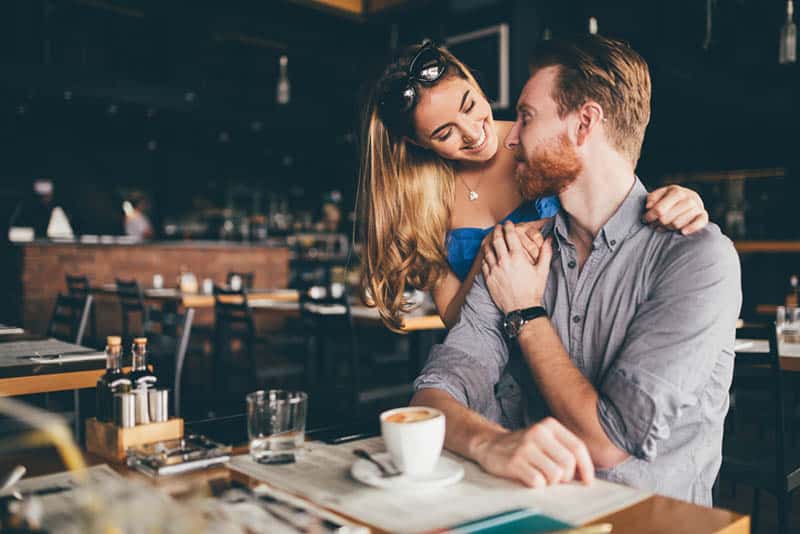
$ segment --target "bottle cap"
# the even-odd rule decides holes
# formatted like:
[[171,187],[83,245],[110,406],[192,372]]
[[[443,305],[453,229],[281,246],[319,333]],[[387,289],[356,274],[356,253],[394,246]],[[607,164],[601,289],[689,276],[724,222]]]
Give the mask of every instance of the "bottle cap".
[[121,345],[121,337],[119,336],[107,336],[107,345],[110,346]]
[[146,344],[147,342],[147,338],[145,337],[136,337],[138,338],[134,338],[133,343],[137,345],[142,344]]

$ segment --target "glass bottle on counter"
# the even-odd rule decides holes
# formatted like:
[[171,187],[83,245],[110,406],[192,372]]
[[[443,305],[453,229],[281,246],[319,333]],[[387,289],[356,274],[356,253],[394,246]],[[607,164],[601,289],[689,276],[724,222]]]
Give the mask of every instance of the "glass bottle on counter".
[[122,350],[121,337],[117,336],[108,336],[106,350],[106,372],[98,380],[96,388],[96,415],[98,420],[103,421],[112,421],[114,393],[129,392],[131,388],[131,380],[122,372],[121,361]]
[[131,388],[154,388],[158,378],[147,368],[147,338],[143,337],[138,337],[133,340],[132,353],[132,370],[128,376],[131,382]]

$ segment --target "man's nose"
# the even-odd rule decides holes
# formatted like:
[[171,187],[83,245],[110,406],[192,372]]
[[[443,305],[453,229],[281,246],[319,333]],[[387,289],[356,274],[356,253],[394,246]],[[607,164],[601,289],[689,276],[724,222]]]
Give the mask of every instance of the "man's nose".
[[513,149],[517,146],[519,142],[518,135],[519,128],[518,127],[518,122],[515,122],[506,137],[504,142],[506,149]]

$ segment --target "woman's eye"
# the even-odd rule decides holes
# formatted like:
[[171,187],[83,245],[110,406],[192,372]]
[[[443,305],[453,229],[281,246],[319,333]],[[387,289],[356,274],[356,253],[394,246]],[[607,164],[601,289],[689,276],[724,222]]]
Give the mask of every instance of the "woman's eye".
[[465,111],[465,113],[467,113],[471,112],[475,105],[475,101],[473,100],[469,106]]
[[450,129],[443,135],[438,138],[439,141],[443,142],[447,140],[450,136],[452,131],[452,129]]

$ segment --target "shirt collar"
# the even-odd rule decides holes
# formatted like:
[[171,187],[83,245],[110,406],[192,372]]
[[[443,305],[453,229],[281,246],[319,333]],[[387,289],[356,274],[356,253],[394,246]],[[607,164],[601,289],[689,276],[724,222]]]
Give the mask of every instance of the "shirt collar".
[[[631,232],[634,227],[644,224],[640,221],[648,192],[638,177],[636,177],[633,186],[624,201],[603,227],[594,242],[595,246],[599,244],[601,240],[613,251]],[[557,241],[562,244],[569,243],[569,233],[568,214],[562,209],[555,215],[552,231]]]

